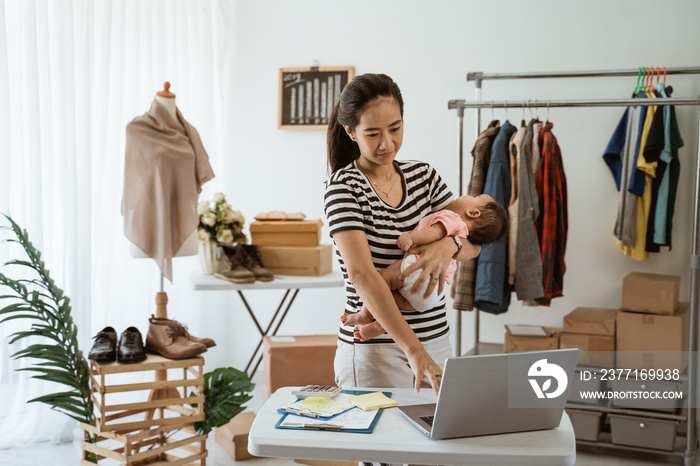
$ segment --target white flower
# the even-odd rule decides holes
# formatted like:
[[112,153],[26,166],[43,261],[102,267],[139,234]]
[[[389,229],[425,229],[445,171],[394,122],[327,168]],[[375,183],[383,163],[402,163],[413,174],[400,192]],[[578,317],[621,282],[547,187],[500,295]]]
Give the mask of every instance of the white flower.
[[199,202],[198,205],[197,209],[198,211],[198,215],[203,215],[209,208],[209,202],[207,201],[201,201],[203,202]]
[[240,223],[242,226],[245,222],[245,221],[244,217],[240,211],[233,211],[233,221]]
[[213,197],[213,201],[216,203],[222,202],[225,201],[225,197],[223,193],[216,193]]
[[233,232],[229,229],[222,229],[217,236],[217,240],[221,243],[232,243],[234,239]]
[[235,217],[234,212],[230,209],[228,209],[224,211],[223,210],[222,217],[223,222],[229,224],[234,222],[235,221]]
[[197,234],[199,241],[204,242],[210,240],[210,236],[208,232],[203,228],[198,228],[197,230]]
[[201,216],[201,222],[206,225],[213,227],[216,225],[216,216],[213,212],[208,211]]

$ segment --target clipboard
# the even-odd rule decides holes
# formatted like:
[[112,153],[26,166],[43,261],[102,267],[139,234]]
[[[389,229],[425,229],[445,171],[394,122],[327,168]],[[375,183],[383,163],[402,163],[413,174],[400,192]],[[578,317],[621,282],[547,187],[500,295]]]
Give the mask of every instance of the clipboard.
[[[352,433],[362,433],[367,434],[373,431],[384,409],[384,408],[377,410],[369,427],[365,429],[346,429],[341,425],[332,422],[324,423],[313,422],[310,418],[311,422],[307,423],[300,421],[298,426],[293,426],[281,425],[290,414],[291,413],[285,413],[275,425],[275,428],[282,429],[303,430],[341,432]],[[370,393],[374,393],[369,391],[347,390],[341,390],[341,393],[346,393],[352,395],[360,395]],[[388,397],[391,397],[392,393],[390,392],[381,392]],[[292,414],[292,416],[302,419],[304,417]],[[325,421],[330,419],[324,419]]]

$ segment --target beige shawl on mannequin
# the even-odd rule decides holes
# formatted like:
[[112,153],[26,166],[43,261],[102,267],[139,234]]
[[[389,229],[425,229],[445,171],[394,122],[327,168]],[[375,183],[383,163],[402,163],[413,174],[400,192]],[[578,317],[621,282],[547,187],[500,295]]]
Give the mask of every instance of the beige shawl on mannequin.
[[126,150],[124,184],[122,207],[125,234],[128,239],[156,261],[163,275],[172,282],[172,260],[186,239],[198,226],[197,203],[202,184],[215,177],[197,130],[186,121],[177,109],[177,116],[180,121],[175,121],[165,108],[154,99],[149,111],[143,115],[135,118],[126,126]]

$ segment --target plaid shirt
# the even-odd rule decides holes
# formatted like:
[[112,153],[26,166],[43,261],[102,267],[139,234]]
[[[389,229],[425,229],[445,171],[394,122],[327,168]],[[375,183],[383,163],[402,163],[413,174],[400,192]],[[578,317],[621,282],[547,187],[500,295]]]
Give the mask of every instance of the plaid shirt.
[[540,133],[539,144],[542,150],[542,164],[537,176],[537,190],[539,198],[540,215],[537,221],[537,230],[541,248],[543,268],[543,279],[544,297],[536,299],[537,304],[548,306],[552,298],[563,296],[563,277],[566,269],[564,260],[568,228],[567,185],[560,149],[552,132],[552,123],[547,122]]
[[[494,119],[478,137],[472,150],[473,164],[467,194],[473,196],[482,195],[488,168],[492,143],[500,129],[499,121]],[[476,269],[477,259],[468,261],[458,261],[451,289],[451,295],[454,300],[453,308],[463,311],[472,311],[474,306],[474,287],[476,276]]]

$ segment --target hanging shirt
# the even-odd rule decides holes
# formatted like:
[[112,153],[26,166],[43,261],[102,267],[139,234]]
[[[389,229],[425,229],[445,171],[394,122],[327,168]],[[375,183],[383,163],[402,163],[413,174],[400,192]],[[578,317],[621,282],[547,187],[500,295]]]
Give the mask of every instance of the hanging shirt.
[[519,210],[519,175],[522,145],[525,139],[527,129],[523,121],[523,125],[512,135],[509,147],[510,172],[511,180],[511,193],[508,208],[509,223],[508,236],[508,284],[513,285],[515,281],[518,232]]
[[[670,232],[680,168],[678,157],[678,149],[684,145],[678,126],[674,106],[663,106],[664,130],[664,147],[659,157],[659,166],[666,166],[665,170],[657,176],[660,180],[658,191],[654,224],[654,244],[671,246],[671,237]],[[663,97],[671,97],[672,86],[665,87],[661,85],[659,91]]]
[[[650,202],[647,218],[645,245],[645,250],[650,253],[660,252],[660,246],[653,241],[655,225],[656,208],[658,201],[658,195],[660,184],[668,164],[660,161],[660,155],[665,145],[664,118],[665,110],[665,106],[661,106],[655,111],[644,153],[644,159],[649,163],[653,164],[654,168],[654,175],[651,179]],[[664,97],[661,93],[664,84],[659,84],[657,91],[658,97]]]
[[561,154],[556,138],[552,132],[553,123],[547,122],[540,133],[540,145],[542,149],[542,161],[541,168],[538,173],[537,184],[540,208],[540,216],[537,222],[537,227],[542,257],[543,279],[543,297],[535,300],[539,305],[549,305],[552,298],[563,296],[563,279],[566,268],[564,259],[568,232],[568,209],[567,186]]
[[604,160],[610,169],[620,195],[618,210],[614,231],[615,237],[623,244],[631,246],[635,245],[636,231],[636,220],[637,208],[635,195],[621,186],[629,186],[631,173],[635,166],[635,151],[638,145],[639,135],[640,114],[642,109],[638,107],[627,107],[613,134],[603,155]]
[[[475,286],[475,307],[483,311],[495,314],[506,312],[510,303],[511,289],[507,282],[507,238],[501,238],[496,241],[482,246],[478,261]],[[491,158],[484,188],[484,193],[489,195],[506,210],[509,201],[511,188],[508,149],[509,142],[516,129],[511,123],[505,122],[495,139],[492,147]]]
[[[646,233],[648,221],[648,217],[651,201],[651,180],[655,173],[656,164],[648,162],[644,156],[649,134],[657,106],[648,106],[644,120],[636,158],[636,172],[637,180],[643,180],[644,184],[644,188],[641,196],[637,194],[636,203],[636,229],[633,247],[619,241],[618,245],[625,255],[629,256],[633,259],[639,261],[645,261],[648,257],[648,253],[646,250]],[[647,98],[655,98],[654,94],[647,94]],[[643,178],[638,174],[643,172]]]
[[[478,136],[472,151],[473,162],[467,194],[471,196],[477,196],[483,194],[484,184],[490,161],[492,145],[501,128],[498,120],[493,120],[483,132]],[[451,295],[454,300],[453,308],[463,311],[472,311],[474,306],[474,290],[478,258],[468,261],[458,261],[451,290]]]
[[518,226],[517,251],[515,277],[515,287],[516,295],[519,300],[530,300],[543,296],[542,263],[540,247],[535,223],[539,212],[536,178],[531,171],[533,152],[533,137],[534,128],[537,123],[533,118],[527,125],[525,136],[522,146],[520,163],[518,167],[520,193],[518,207]]

